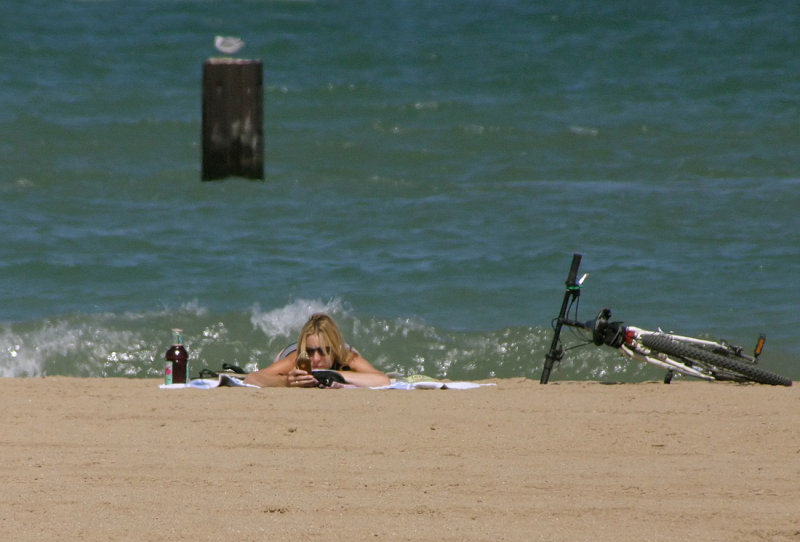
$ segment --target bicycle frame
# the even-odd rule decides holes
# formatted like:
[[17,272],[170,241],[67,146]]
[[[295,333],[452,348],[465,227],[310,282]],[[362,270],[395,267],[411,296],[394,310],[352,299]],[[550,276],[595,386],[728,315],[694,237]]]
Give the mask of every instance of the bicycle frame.
[[[626,326],[626,335],[631,337],[629,345],[628,340],[618,347],[621,352],[628,357],[655,365],[671,371],[706,380],[715,380],[712,376],[703,373],[681,362],[673,360],[668,356],[659,352],[653,352],[642,345],[638,338],[645,334],[653,334],[654,332],[645,330],[634,326]],[[675,340],[705,346],[718,346],[719,343],[669,334],[664,334]]]

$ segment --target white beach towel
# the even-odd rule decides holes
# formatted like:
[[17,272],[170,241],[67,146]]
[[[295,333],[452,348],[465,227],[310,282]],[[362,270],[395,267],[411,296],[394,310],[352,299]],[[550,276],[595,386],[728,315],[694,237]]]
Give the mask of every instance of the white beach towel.
[[188,388],[203,389],[211,389],[221,387],[245,387],[258,388],[258,386],[244,383],[242,379],[231,376],[227,374],[219,374],[218,379],[195,379],[186,384],[161,384],[159,387],[163,389],[184,389]]
[[[402,380],[395,381],[386,386],[374,387],[369,389],[381,390],[385,389],[404,390],[410,390],[421,389],[425,390],[438,389],[446,389],[465,390],[478,388],[484,386],[494,386],[497,384],[491,383],[457,382],[445,382],[433,380],[416,380],[412,379],[412,381]],[[226,374],[220,374],[218,379],[195,379],[186,384],[161,384],[159,387],[163,389],[184,389],[188,388],[201,389],[211,389],[221,387],[242,387],[259,388],[259,386],[244,383],[242,379]]]
[[494,386],[497,384],[491,383],[484,383],[484,384],[469,382],[451,382],[429,381],[419,381],[413,382],[401,381],[397,381],[387,386],[375,387],[370,389],[390,389],[403,390],[426,389],[451,389],[462,390],[473,389],[485,386]]

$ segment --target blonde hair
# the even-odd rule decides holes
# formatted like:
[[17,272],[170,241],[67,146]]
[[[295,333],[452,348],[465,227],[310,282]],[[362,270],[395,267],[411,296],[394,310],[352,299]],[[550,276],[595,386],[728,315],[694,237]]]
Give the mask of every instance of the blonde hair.
[[305,353],[307,336],[318,334],[322,347],[330,347],[331,351],[331,359],[333,363],[337,362],[341,365],[346,365],[350,356],[350,351],[345,343],[337,326],[331,317],[323,313],[315,313],[309,319],[303,327],[300,332],[298,340],[298,353]]

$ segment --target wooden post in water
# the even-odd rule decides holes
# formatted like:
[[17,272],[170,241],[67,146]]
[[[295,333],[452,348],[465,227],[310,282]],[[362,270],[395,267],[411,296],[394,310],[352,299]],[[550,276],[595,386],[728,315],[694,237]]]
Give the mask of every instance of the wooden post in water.
[[264,179],[263,151],[263,101],[262,62],[258,60],[248,60],[228,58],[213,58],[204,62],[203,69],[202,142],[202,181],[215,180],[231,176],[238,176],[251,179]]

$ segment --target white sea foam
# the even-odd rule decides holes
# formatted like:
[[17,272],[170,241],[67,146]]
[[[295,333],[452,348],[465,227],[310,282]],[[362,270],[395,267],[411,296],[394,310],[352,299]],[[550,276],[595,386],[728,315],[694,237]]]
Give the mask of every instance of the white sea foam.
[[250,319],[253,327],[259,329],[269,337],[281,336],[290,337],[297,334],[311,314],[321,312],[333,315],[344,313],[343,303],[338,298],[326,301],[297,299],[284,306],[264,312],[258,304],[252,305]]

